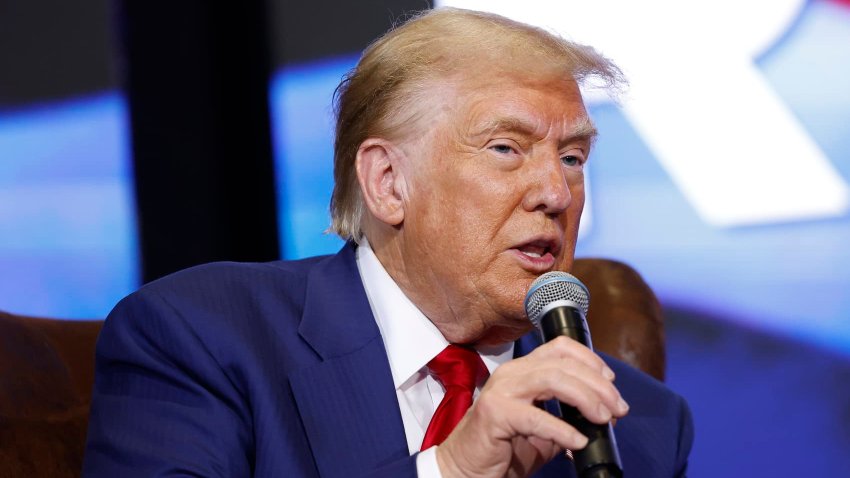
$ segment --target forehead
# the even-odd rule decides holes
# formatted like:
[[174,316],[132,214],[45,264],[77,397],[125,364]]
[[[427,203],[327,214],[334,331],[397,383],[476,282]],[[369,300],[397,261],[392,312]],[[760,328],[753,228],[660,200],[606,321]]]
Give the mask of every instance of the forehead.
[[466,78],[456,83],[456,107],[453,116],[457,126],[464,132],[472,135],[483,134],[497,130],[513,130],[542,135],[553,133],[559,136],[594,136],[596,131],[589,119],[577,82],[570,78],[524,78],[517,75],[502,75],[489,78]]

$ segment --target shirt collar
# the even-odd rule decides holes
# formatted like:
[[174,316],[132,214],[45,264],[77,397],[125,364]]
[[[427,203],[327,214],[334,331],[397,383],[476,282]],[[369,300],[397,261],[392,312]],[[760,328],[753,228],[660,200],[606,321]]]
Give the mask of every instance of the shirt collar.
[[[357,266],[374,316],[379,327],[388,357],[393,377],[394,385],[397,389],[401,387],[449,344],[437,328],[410,300],[386,271],[364,237],[356,251]],[[513,354],[513,341],[500,346],[481,348],[478,351],[491,374],[501,364],[511,359]]]

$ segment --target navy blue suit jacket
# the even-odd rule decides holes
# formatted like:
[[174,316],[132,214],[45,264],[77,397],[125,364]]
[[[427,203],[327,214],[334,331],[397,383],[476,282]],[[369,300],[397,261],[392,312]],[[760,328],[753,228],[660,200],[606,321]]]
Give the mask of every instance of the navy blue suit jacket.
[[[106,321],[97,346],[96,375],[83,476],[117,478],[164,476],[225,477],[297,477],[416,476],[415,457],[409,455],[387,356],[356,267],[353,245],[347,245],[338,255],[296,261],[259,264],[218,263],[193,268],[154,282],[119,302]],[[615,426],[627,478],[683,476],[693,435],[689,412],[683,400],[654,380],[614,360],[606,359],[617,375],[617,386],[631,406],[630,414]],[[538,476],[574,477],[571,464],[561,457],[548,464]],[[517,354],[524,354],[536,345],[532,334],[517,342]]]

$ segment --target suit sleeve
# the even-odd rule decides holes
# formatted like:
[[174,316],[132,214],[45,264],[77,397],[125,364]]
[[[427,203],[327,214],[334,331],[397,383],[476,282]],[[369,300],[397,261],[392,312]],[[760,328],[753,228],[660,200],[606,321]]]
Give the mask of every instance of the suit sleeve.
[[680,403],[680,430],[678,444],[678,451],[676,459],[676,478],[687,478],[688,462],[694,439],[694,428],[692,416],[690,409],[686,401],[681,397],[677,397]]
[[120,302],[106,320],[98,342],[96,356],[96,375],[83,471],[83,477],[171,477],[182,476],[205,477],[251,477],[252,436],[245,399],[183,316],[154,291],[143,289]]

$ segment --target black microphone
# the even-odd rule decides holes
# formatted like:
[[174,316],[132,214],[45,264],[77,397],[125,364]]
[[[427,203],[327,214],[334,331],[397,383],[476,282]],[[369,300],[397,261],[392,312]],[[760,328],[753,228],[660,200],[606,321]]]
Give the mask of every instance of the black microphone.
[[[585,317],[589,306],[589,291],[577,278],[567,273],[554,271],[543,274],[532,283],[526,296],[525,307],[529,319],[539,331],[544,342],[548,342],[559,336],[567,336],[593,350],[590,334]],[[622,467],[613,430],[611,424],[599,425],[586,420],[575,407],[559,402],[562,417],[590,440],[585,448],[573,452],[575,468],[580,478],[619,478],[623,476]]]

